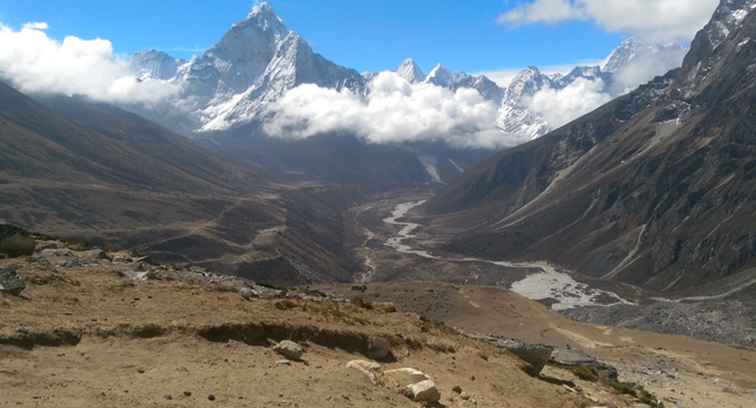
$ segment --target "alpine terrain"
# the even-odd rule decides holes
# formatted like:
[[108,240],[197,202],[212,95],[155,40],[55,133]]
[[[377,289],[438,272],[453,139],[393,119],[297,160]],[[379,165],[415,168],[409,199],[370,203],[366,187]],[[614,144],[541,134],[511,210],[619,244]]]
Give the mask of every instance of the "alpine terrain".
[[[484,6],[462,2],[446,8],[407,3],[402,5],[271,1],[313,44],[286,26],[267,1],[256,1],[247,15],[222,33],[237,12],[228,4],[162,3],[146,11],[128,2],[112,2],[107,13],[94,13],[85,0],[56,5],[55,26],[42,21],[5,24],[49,9],[30,1],[0,7],[0,313],[0,407],[409,407],[740,408],[756,406],[756,0],[631,2],[531,0]],[[56,37],[66,21],[84,33],[119,27],[113,38]],[[188,59],[184,50],[193,42],[215,45]],[[364,72],[334,63],[312,48],[336,55]],[[534,45],[555,33],[570,33],[544,48]],[[347,31],[360,41],[348,46],[342,35]],[[518,69],[476,70],[484,65]],[[620,43],[605,59],[584,58],[604,54]],[[544,66],[527,66],[532,57]]]

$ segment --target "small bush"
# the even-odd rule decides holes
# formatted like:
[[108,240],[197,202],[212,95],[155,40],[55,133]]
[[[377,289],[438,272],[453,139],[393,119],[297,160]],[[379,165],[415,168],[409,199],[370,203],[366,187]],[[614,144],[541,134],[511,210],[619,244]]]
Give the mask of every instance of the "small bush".
[[34,253],[36,246],[36,241],[26,236],[20,234],[16,234],[0,241],[0,255],[12,258],[31,255]]

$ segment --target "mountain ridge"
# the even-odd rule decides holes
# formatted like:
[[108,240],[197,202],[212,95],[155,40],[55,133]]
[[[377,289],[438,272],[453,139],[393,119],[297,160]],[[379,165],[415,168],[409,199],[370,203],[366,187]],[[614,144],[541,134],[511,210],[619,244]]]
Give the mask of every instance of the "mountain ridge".
[[[753,196],[753,127],[752,112],[756,95],[752,80],[756,71],[751,63],[756,52],[750,38],[756,36],[756,2],[724,0],[708,25],[697,35],[682,68],[673,71],[571,123],[535,141],[502,152],[470,172],[429,204],[430,212],[446,215],[452,225],[485,225],[462,234],[449,245],[454,251],[479,255],[548,259],[592,276],[618,280],[658,290],[681,290],[726,278],[749,280],[756,257],[756,230],[751,217],[756,201]],[[730,32],[724,42],[712,42],[730,16],[747,11],[739,25],[724,25]]]

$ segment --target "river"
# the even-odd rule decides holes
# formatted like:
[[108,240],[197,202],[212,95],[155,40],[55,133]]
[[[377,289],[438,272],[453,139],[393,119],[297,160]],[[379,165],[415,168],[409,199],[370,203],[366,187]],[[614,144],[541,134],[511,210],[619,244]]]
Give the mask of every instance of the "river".
[[[570,274],[558,271],[556,267],[544,261],[526,262],[518,262],[498,261],[475,257],[459,258],[441,257],[433,255],[430,251],[413,247],[405,242],[416,237],[415,232],[422,226],[416,223],[401,221],[410,211],[424,204],[426,201],[400,203],[396,206],[389,217],[385,218],[383,222],[400,228],[396,234],[386,240],[385,245],[400,253],[417,256],[428,259],[447,262],[468,263],[486,263],[508,268],[532,269],[533,273],[529,275],[524,279],[513,283],[509,289],[532,300],[553,299],[552,309],[561,311],[583,306],[612,306],[621,304],[630,305],[636,305],[615,293],[590,287],[589,285],[576,281]],[[615,300],[608,304],[599,300],[608,298]]]

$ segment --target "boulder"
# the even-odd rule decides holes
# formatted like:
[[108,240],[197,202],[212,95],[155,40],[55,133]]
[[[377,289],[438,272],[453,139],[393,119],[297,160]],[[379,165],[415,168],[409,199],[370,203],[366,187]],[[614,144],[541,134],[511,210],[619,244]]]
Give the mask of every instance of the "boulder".
[[99,260],[106,259],[106,255],[104,251],[100,249],[91,249],[93,250],[79,251],[74,254],[79,258],[86,261],[94,262]]
[[0,292],[9,293],[16,296],[20,295],[22,291],[26,288],[26,286],[22,278],[18,275],[17,271],[13,268],[0,268]]
[[414,401],[428,404],[437,403],[440,399],[441,395],[435,384],[432,380],[426,380],[410,385],[407,387],[406,391],[409,397]]
[[386,379],[401,387],[406,387],[413,384],[431,379],[428,375],[414,368],[398,368],[400,369],[387,370],[382,373]]
[[242,298],[249,301],[250,300],[255,299],[260,297],[260,293],[254,289],[245,286],[239,289],[239,293]]
[[550,346],[541,344],[529,344],[510,339],[499,339],[496,343],[498,347],[507,349],[529,365],[527,372],[533,376],[538,376],[545,365],[549,362],[554,348]]
[[276,344],[273,348],[274,351],[290,360],[300,361],[304,352],[303,348],[298,344],[292,341],[285,340]]
[[369,379],[371,383],[376,384],[378,380],[378,373],[381,368],[380,364],[375,362],[363,360],[352,360],[346,364],[346,368],[352,369],[357,371],[365,376]]

